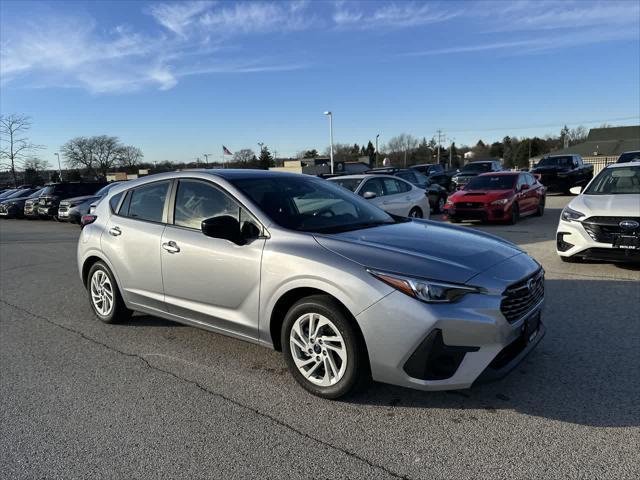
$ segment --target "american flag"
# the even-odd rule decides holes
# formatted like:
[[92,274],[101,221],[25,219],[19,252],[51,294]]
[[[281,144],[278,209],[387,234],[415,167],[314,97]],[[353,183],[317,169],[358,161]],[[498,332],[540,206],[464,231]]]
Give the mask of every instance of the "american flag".
[[223,155],[233,155],[233,154],[227,147],[223,145]]

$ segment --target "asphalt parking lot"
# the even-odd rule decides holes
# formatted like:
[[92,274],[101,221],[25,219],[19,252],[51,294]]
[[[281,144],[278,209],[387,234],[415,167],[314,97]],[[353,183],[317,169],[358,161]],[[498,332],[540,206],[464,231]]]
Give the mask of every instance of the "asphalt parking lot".
[[78,226],[39,221],[7,220],[0,222],[0,465],[3,478],[455,478],[640,478],[640,321],[640,269],[606,264],[563,264],[554,253],[554,238],[558,215],[570,197],[549,196],[545,217],[524,219],[515,226],[474,226],[517,242],[541,263],[547,271],[546,337],[524,363],[503,380],[462,391],[426,393],[377,384],[347,401],[331,402],[313,397],[295,384],[278,353],[229,338],[147,316],[135,316],[129,325],[103,325],[94,318],[77,273],[75,254]]

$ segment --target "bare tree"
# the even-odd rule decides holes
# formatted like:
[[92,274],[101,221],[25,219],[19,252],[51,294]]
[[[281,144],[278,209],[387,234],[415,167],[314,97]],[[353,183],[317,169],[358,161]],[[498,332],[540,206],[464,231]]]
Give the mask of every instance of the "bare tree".
[[407,166],[407,156],[416,149],[419,143],[419,140],[411,135],[404,133],[390,139],[387,144],[386,148],[393,160],[397,163],[402,159],[405,167]]
[[103,136],[85,137],[77,137],[67,142],[61,149],[64,157],[68,165],[73,168],[87,168],[90,172],[106,177],[107,172],[114,166],[119,158],[119,153],[123,148],[117,137],[102,135]]
[[31,159],[25,160],[22,167],[26,170],[30,169],[37,173],[48,170],[51,166],[50,162],[41,159],[37,157],[32,157]]
[[85,137],[76,137],[65,143],[61,148],[62,154],[66,161],[67,165],[71,168],[84,168],[89,170],[90,172],[95,173],[95,162],[93,152],[93,143],[91,138]]
[[30,118],[26,116],[17,114],[12,114],[8,115],[0,115],[0,159],[6,162],[4,165],[9,168],[12,174],[14,185],[17,186],[17,171],[22,165],[24,161],[32,155],[35,150],[43,148],[42,146],[32,143],[26,136],[32,125]]
[[131,146],[122,146],[117,153],[117,162],[119,166],[126,168],[133,168],[137,166],[143,159],[144,155],[141,149],[137,147]]
[[249,163],[251,160],[255,158],[255,153],[250,149],[242,149],[235,152],[232,160],[236,163],[245,164]]

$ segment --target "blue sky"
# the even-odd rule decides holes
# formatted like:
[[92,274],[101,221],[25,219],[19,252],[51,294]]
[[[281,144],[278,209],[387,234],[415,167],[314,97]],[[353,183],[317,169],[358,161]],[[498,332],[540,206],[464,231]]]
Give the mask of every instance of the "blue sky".
[[281,157],[308,148],[325,149],[329,142],[325,110],[334,111],[335,143],[364,143],[381,133],[381,143],[403,132],[430,139],[439,127],[458,144],[497,140],[507,134],[521,136],[557,133],[562,125],[640,124],[640,1],[501,1],[357,2],[344,1],[240,2],[152,2],[130,1],[94,2],[17,2],[1,0],[0,7],[0,112],[29,114],[33,120],[32,140],[47,147],[40,155],[48,161],[65,141],[77,135],[109,134],[144,149],[146,161],[189,160],[208,152],[219,158],[222,143],[233,151],[245,147],[257,150],[257,142],[264,142]]

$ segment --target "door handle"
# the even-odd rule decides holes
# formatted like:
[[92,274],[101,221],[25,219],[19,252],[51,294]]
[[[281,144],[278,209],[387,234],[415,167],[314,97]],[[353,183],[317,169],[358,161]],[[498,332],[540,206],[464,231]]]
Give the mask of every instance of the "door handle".
[[108,233],[113,236],[117,236],[121,235],[122,232],[120,228],[116,226],[109,229]]
[[176,253],[180,252],[180,248],[178,246],[174,241],[170,241],[162,244],[162,248],[163,248],[170,253]]

